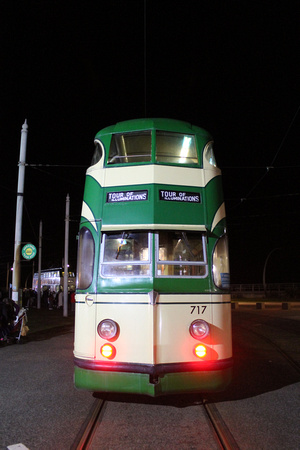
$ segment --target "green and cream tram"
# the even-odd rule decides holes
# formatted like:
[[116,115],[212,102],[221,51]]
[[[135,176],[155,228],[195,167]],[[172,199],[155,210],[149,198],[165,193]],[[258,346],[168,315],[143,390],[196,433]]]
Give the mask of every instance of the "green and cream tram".
[[76,299],[74,354],[76,387],[96,392],[138,393],[153,396],[166,394],[220,391],[230,383],[232,364],[230,284],[225,209],[222,190],[221,174],[214,157],[212,136],[203,129],[185,122],[168,119],[140,119],[121,122],[100,131],[95,138],[95,150],[91,166],[87,169],[79,235]]

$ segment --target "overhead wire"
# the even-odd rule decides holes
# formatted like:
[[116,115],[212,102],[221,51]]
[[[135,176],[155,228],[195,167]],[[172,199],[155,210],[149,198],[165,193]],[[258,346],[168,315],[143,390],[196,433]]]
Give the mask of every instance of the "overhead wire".
[[33,169],[38,171],[47,175],[53,176],[58,179],[66,181],[71,184],[78,186],[81,184],[79,183],[78,183],[64,177],[58,176],[57,174],[53,175],[53,174],[45,170],[41,169],[41,167],[82,167],[87,167],[85,166],[73,166],[55,165],[41,165],[43,164],[34,165],[30,164],[29,167],[33,168]]
[[66,164],[34,164],[26,163],[25,166],[28,167],[34,167],[32,168],[41,167],[78,167],[83,168],[81,167],[86,167],[86,165],[82,165]]
[[[272,160],[271,164],[265,167],[263,167],[266,171],[258,180],[248,192],[245,196],[241,198],[238,204],[237,204],[233,207],[230,209],[234,209],[246,201],[257,187],[268,174],[269,174],[270,170],[274,170],[274,163],[285,142],[286,139],[295,121],[300,109],[300,105],[299,105],[293,117],[283,138]],[[252,165],[251,168],[255,168]]]
[[287,169],[299,169],[300,167],[300,165],[292,165],[290,166],[246,166],[222,166],[222,170],[226,169],[227,170],[243,170],[241,169],[249,170],[268,169],[282,170]]
[[282,148],[285,141],[291,129],[298,114],[300,108],[300,104],[288,128],[286,133],[283,138],[279,147],[271,163],[271,166],[273,166],[276,159],[279,153]]

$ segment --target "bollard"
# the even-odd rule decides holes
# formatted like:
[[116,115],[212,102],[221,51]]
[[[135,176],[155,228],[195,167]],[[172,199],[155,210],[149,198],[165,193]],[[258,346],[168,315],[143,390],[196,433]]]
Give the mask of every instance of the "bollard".
[[261,310],[261,309],[265,309],[265,302],[257,302],[256,305],[256,309]]

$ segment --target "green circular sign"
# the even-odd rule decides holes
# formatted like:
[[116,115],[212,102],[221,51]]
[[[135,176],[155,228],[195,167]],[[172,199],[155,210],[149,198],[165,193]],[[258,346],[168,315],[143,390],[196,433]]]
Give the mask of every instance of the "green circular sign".
[[32,244],[28,243],[30,244],[26,244],[22,249],[22,254],[23,258],[28,260],[32,259],[36,256],[37,250],[36,252],[36,247]]

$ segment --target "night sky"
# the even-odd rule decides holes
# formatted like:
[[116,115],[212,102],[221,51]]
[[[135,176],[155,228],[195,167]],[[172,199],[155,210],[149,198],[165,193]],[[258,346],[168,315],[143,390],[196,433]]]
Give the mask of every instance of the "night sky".
[[[1,2],[0,11],[1,88],[0,92],[1,126],[0,136],[1,156],[1,193],[0,286],[5,286],[7,264],[13,262],[17,182],[21,126],[27,118],[28,129],[22,241],[38,245],[39,221],[43,220],[43,247],[42,268],[60,266],[64,255],[65,197],[70,193],[70,264],[75,271],[78,229],[86,168],[90,165],[94,147],[93,140],[97,131],[119,121],[143,117],[165,117],[183,120],[207,129],[214,137],[217,162],[222,171],[230,242],[231,279],[233,283],[261,283],[265,260],[272,250],[266,275],[267,282],[300,282],[300,185],[298,173],[300,169],[299,134],[300,117],[299,80],[299,43],[300,1],[181,1],[136,0],[99,2],[19,1]],[[33,264],[25,261],[22,265],[22,278],[30,277]]]

